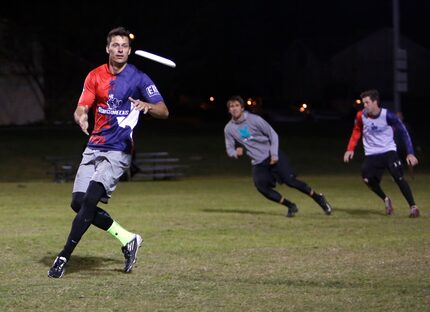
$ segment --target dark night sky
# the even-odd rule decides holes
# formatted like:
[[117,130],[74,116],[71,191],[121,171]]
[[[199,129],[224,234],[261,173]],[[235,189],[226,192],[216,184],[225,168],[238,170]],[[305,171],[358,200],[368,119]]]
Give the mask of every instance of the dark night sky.
[[[320,59],[324,60],[352,43],[381,28],[392,26],[392,0],[369,0],[353,1],[349,0],[317,1],[306,0],[262,1],[133,1],[129,0],[96,2],[77,0],[68,4],[13,1],[0,14],[16,25],[22,31],[36,34],[40,38],[72,53],[78,59],[85,60],[95,66],[105,62],[107,58],[104,50],[106,33],[112,28],[121,25],[125,26],[137,36],[133,49],[142,49],[171,58],[178,64],[176,69],[168,68],[134,56],[129,60],[142,68],[157,82],[178,92],[175,87],[188,94],[217,92],[232,93],[250,92],[242,77],[255,77],[256,81],[276,76],[277,67],[286,48],[297,39],[305,42]],[[430,26],[430,20],[427,16],[430,5],[428,1],[408,0],[399,0],[400,8],[401,33],[417,43],[430,49],[430,37],[426,33]]]
[[[309,0],[279,1],[165,1],[104,1],[102,5],[97,2],[77,0],[66,4],[53,5],[48,3],[13,1],[0,14],[9,18],[30,31],[35,31],[47,39],[55,41],[73,50],[79,51],[87,58],[97,58],[97,44],[104,44],[104,36],[110,28],[119,25],[126,26],[142,39],[141,44],[150,49],[170,51],[178,59],[186,59],[188,52],[203,56],[212,50],[218,53],[231,54],[224,50],[233,44],[245,51],[250,48],[279,50],[296,38],[312,41],[317,45],[322,45],[321,52],[332,52],[349,42],[381,27],[390,27],[392,23],[392,0],[365,0],[357,1],[343,0],[313,1]],[[430,49],[430,40],[426,33],[430,26],[427,11],[430,7],[427,1],[409,0],[399,0],[402,33]]]

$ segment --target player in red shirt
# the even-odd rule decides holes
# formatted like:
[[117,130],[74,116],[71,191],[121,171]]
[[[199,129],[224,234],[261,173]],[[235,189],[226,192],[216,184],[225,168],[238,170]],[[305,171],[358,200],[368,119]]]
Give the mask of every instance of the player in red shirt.
[[62,277],[65,271],[65,267],[78,243],[91,224],[110,233],[120,241],[125,259],[124,273],[131,272],[137,256],[137,252],[142,242],[141,236],[124,229],[104,210],[96,206],[101,202],[107,203],[121,176],[130,166],[132,157],[131,152],[133,148],[133,130],[137,123],[141,112],[146,113],[156,118],[167,118],[169,113],[162,97],[150,78],[131,64],[126,63],[131,52],[130,32],[121,26],[110,31],[107,37],[106,51],[109,56],[108,63],[100,66],[91,71],[85,79],[84,88],[74,114],[74,119],[84,133],[88,134],[88,112],[93,109],[94,117],[94,127],[83,155],[74,183],[71,207],[77,214],[73,221],[70,233],[63,249],[58,255],[48,273],[48,277],[57,278]]

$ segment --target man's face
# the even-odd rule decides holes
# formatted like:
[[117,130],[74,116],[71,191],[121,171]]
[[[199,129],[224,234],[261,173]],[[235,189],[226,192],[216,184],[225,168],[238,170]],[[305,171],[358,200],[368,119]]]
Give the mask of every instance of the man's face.
[[228,110],[231,115],[235,120],[239,119],[242,115],[244,111],[244,109],[238,101],[230,101],[229,103]]
[[110,43],[109,44],[106,48],[106,51],[109,55],[109,60],[115,63],[122,64],[126,63],[130,54],[131,50],[129,39],[128,37],[124,36],[113,36]]
[[365,97],[362,99],[364,106],[369,114],[373,115],[377,115],[379,112],[380,108],[379,108],[376,100],[374,101],[372,101],[370,97]]

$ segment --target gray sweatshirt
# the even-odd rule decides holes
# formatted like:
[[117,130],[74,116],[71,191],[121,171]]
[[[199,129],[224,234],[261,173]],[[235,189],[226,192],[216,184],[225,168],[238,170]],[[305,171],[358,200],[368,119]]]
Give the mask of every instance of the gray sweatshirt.
[[252,166],[262,162],[271,155],[274,159],[278,159],[278,154],[279,142],[277,133],[274,130],[263,118],[255,114],[245,111],[242,117],[236,121],[232,119],[228,122],[224,129],[226,149],[227,155],[233,158],[237,158],[236,151],[236,144],[243,146],[246,150],[246,153],[251,159]]

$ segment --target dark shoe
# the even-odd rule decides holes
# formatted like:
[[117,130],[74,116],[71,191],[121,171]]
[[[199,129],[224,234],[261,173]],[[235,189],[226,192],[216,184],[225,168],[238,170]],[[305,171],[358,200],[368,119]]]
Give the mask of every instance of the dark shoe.
[[417,206],[415,205],[413,205],[412,207],[411,205],[409,217],[412,218],[416,218],[420,216],[420,212]]
[[61,278],[64,274],[65,270],[65,266],[67,262],[67,259],[64,257],[56,257],[56,258],[52,266],[48,272],[48,277],[53,278]]
[[384,200],[385,207],[386,213],[389,216],[393,214],[394,213],[394,209],[392,205],[391,199],[388,197],[387,196]]
[[331,206],[327,201],[323,194],[319,194],[315,199],[315,200],[320,206],[324,211],[325,214],[327,215],[331,215],[332,211],[332,207]]
[[124,255],[125,261],[124,272],[127,273],[131,272],[132,268],[135,263],[137,258],[137,254],[138,250],[142,243],[142,239],[140,235],[136,234],[134,238],[128,243],[124,246],[121,249]]
[[287,206],[288,208],[287,217],[294,217],[295,215],[298,211],[298,210],[297,206],[293,203]]

